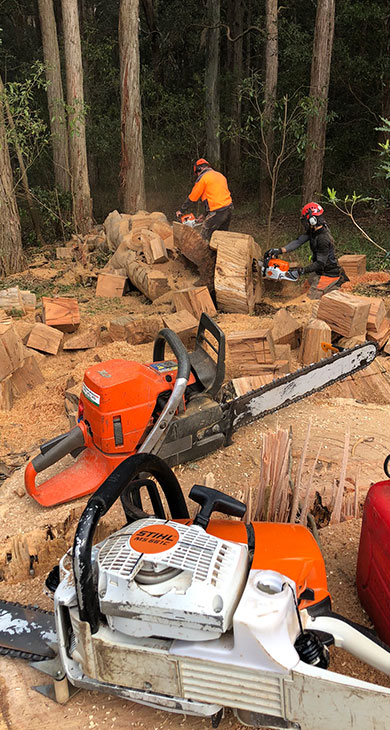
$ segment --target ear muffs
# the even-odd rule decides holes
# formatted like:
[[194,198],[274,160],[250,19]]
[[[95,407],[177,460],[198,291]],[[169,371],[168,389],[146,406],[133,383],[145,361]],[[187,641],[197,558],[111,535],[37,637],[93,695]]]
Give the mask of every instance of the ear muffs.
[[316,226],[317,224],[317,217],[313,216],[310,216],[308,220],[310,226]]

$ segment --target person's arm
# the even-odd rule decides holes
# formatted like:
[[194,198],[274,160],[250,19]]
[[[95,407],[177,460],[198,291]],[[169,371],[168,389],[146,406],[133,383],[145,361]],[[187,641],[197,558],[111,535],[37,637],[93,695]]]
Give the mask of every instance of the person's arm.
[[191,204],[197,202],[202,195],[204,188],[204,183],[201,178],[200,180],[196,182],[188,196],[180,208],[176,213],[176,215],[179,215],[187,210]]
[[310,240],[310,238],[308,234],[305,233],[300,235],[297,239],[290,241],[286,246],[281,248],[281,252],[284,253],[289,253],[295,250],[301,246],[305,243]]
[[297,271],[300,275],[304,274],[308,274],[314,272],[320,275],[323,273],[326,262],[328,258],[329,252],[329,247],[327,239],[319,236],[317,240],[317,244],[316,261],[312,262],[304,267],[298,267],[295,269],[290,269],[290,271]]

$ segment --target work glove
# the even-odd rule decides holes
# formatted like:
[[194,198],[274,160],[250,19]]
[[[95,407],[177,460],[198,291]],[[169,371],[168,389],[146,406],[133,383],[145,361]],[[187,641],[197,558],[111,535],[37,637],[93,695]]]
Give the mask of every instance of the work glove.
[[277,257],[282,253],[282,250],[279,248],[271,248],[264,253],[264,258],[267,259]]
[[182,215],[182,211],[181,210],[177,210],[176,213],[176,219],[179,220],[180,220]]

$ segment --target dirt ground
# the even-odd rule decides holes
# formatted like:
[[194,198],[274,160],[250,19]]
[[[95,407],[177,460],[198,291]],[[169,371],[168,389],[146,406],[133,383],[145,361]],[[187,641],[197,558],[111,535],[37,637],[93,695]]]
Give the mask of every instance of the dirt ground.
[[[51,600],[43,591],[44,579],[48,571],[72,543],[75,528],[87,498],[44,510],[25,494],[23,486],[24,464],[38,452],[39,444],[70,428],[64,405],[64,391],[71,381],[81,384],[84,371],[90,363],[119,357],[145,362],[152,360],[152,344],[132,346],[125,342],[112,342],[86,351],[72,352],[61,351],[56,357],[39,355],[39,363],[46,380],[27,396],[17,401],[10,413],[0,412],[0,461],[15,472],[0,485],[0,598],[52,608]],[[335,481],[340,475],[346,428],[350,427],[351,443],[347,471],[347,489],[358,480],[360,509],[369,486],[383,477],[383,461],[389,450],[388,431],[388,406],[335,397],[331,389],[282,410],[242,429],[234,435],[233,444],[198,461],[177,467],[175,471],[186,495],[194,483],[204,483],[207,475],[212,474],[217,488],[242,499],[247,483],[255,491],[260,467],[260,446],[262,434],[280,427],[292,429],[294,473],[298,464],[310,419],[311,433],[302,481],[303,489],[307,483],[318,448],[322,444],[320,455],[313,481],[312,500],[318,492],[324,504],[329,501]],[[210,727],[210,721],[173,715],[150,709],[112,697],[90,692],[80,692],[64,707],[56,705],[31,689],[33,685],[44,683],[43,675],[21,661],[0,657],[0,730],[38,730],[46,713],[50,723],[64,730],[146,728],[175,730],[186,725],[192,729]],[[320,529],[320,535],[334,609],[351,619],[369,626],[370,622],[359,604],[355,587],[355,572],[361,520],[354,519]],[[146,314],[170,312],[170,305],[162,300],[156,307],[134,292],[120,300],[96,300],[90,288],[78,294],[82,319],[80,332],[91,326],[108,326],[109,320],[123,313]],[[311,316],[312,304],[303,293],[287,298],[265,297],[262,316],[217,314],[217,322],[226,333],[266,325],[280,306],[286,306],[299,321],[306,322]],[[387,680],[340,652],[334,652],[331,669],[381,683]],[[104,520],[99,534],[102,538],[124,522],[119,505]],[[221,730],[242,727],[229,712],[220,725]],[[16,326],[22,336],[29,330],[29,319],[16,320]],[[227,378],[237,375],[227,358]]]

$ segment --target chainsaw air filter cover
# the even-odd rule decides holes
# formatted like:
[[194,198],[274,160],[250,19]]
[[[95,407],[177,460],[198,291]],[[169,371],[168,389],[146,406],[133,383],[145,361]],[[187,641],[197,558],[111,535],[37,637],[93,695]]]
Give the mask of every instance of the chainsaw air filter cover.
[[231,627],[233,615],[245,585],[248,569],[248,556],[246,546],[221,539],[207,533],[199,526],[161,520],[151,517],[129,524],[108,538],[98,546],[98,589],[101,613],[105,614],[109,627],[129,636],[144,637],[154,636],[195,641],[218,638]]

